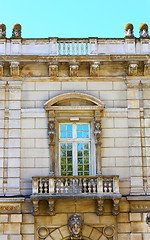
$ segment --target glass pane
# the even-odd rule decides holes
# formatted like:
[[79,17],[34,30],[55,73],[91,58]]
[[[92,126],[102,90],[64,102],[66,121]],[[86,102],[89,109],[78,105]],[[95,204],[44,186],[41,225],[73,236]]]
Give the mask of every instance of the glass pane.
[[63,138],[72,138],[72,125],[70,124],[63,124],[61,125],[60,126],[60,137]]
[[78,154],[77,152],[78,168],[78,175],[89,175],[89,144],[87,143],[78,143],[77,148]]
[[89,124],[83,124],[81,125],[77,125],[77,138],[89,138]]
[[63,176],[67,176],[69,171],[69,175],[72,175],[73,171],[72,173],[72,143],[60,143],[60,155],[61,159],[60,157],[61,165],[61,175]]

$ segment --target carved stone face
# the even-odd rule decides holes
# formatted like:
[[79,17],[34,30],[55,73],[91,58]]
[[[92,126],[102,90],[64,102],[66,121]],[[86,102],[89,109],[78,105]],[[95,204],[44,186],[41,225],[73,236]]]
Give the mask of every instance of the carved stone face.
[[75,214],[71,216],[68,220],[69,232],[70,230],[71,235],[76,238],[77,237],[79,237],[81,232],[82,226],[82,221],[81,216]]

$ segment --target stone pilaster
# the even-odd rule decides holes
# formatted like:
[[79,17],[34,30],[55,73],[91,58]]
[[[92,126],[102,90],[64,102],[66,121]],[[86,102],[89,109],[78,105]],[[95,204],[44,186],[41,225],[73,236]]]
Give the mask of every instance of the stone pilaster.
[[21,194],[20,185],[20,164],[21,150],[20,152],[21,134],[20,124],[21,114],[21,87],[22,83],[23,82],[19,81],[14,80],[16,81],[9,81],[8,84],[8,114],[7,135],[7,140],[6,144],[7,156],[7,167],[8,165],[7,174],[7,180],[6,195],[14,195]]
[[140,83],[138,80],[128,79],[127,82],[127,89],[128,109],[128,126],[129,146],[129,152],[130,164],[131,184],[131,194],[136,195],[140,195],[145,194],[144,190],[143,175],[143,164],[142,143],[142,137],[141,132],[143,127],[141,122],[142,112],[143,109],[141,103],[141,94]]

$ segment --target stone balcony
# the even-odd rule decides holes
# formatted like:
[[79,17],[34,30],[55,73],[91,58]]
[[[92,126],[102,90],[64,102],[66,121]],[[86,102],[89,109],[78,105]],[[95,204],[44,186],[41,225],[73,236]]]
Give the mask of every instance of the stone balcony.
[[32,196],[34,197],[38,197],[39,199],[42,197],[63,198],[79,198],[77,197],[84,198],[92,198],[103,197],[106,199],[113,197],[113,198],[118,197],[120,196],[119,189],[119,176],[103,176],[99,175],[101,176],[79,176],[71,177],[73,176],[63,177],[33,177],[32,180]]
[[119,210],[119,200],[121,197],[119,190],[119,176],[110,175],[108,176],[98,175],[100,176],[78,176],[58,177],[54,176],[54,177],[50,176],[46,177],[32,177],[32,194],[31,198],[34,206],[34,214],[36,215],[38,211],[38,202],[41,200],[47,200],[49,204],[50,214],[54,212],[54,201],[57,199],[95,199],[97,202],[97,213],[100,215],[103,210],[104,199],[112,199],[115,206],[117,214]]

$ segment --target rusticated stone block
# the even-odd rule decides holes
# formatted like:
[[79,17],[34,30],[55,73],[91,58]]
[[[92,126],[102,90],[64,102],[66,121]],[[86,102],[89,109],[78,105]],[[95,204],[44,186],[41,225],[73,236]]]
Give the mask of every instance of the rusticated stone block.
[[137,221],[141,221],[141,213],[130,213],[130,221],[133,222]]
[[142,234],[140,233],[136,234],[138,233],[131,233],[131,240],[142,240]]

